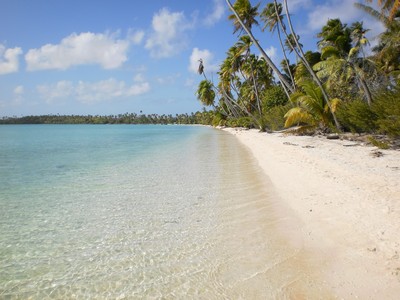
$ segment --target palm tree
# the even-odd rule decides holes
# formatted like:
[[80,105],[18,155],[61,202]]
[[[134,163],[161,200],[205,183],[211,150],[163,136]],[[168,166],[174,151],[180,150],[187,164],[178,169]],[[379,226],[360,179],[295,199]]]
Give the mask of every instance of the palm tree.
[[199,85],[197,90],[196,93],[198,100],[200,100],[203,105],[208,106],[213,106],[214,108],[215,92],[213,88],[213,84],[208,80],[202,80]]
[[376,10],[369,6],[359,3],[355,3],[355,7],[362,9],[370,15],[383,23],[386,29],[384,32],[379,35],[379,44],[372,49],[376,54],[375,59],[379,65],[381,70],[390,77],[397,79],[400,83],[400,20],[397,18],[400,17],[400,13],[399,9],[392,19],[384,14],[386,12],[380,12]]
[[[294,50],[296,54],[301,60],[304,65],[321,91],[326,104],[328,106],[331,111],[335,126],[338,131],[341,131],[341,127],[331,106],[329,97],[326,91],[318,77],[307,60],[301,46],[298,41],[297,36],[294,31],[287,3],[287,0],[284,0],[285,11],[287,18],[288,23],[291,33],[294,38],[295,43],[297,47],[293,47]],[[286,36],[289,37],[288,36],[285,31]]]
[[317,34],[317,37],[322,38],[318,41],[318,45],[321,49],[328,46],[335,47],[340,53],[343,57],[347,56],[347,55],[352,47],[351,42],[351,32],[347,25],[342,23],[339,19],[329,19],[326,25],[322,28],[321,32]]
[[264,21],[264,25],[263,30],[267,27],[269,28],[269,31],[273,33],[276,29],[278,37],[284,58],[284,61],[286,65],[285,69],[291,80],[294,89],[294,81],[292,73],[290,69],[289,61],[287,57],[284,45],[282,39],[280,29],[280,23],[284,26],[282,21],[283,17],[282,12],[282,4],[278,4],[274,3],[267,3],[266,7],[263,10],[260,15],[261,19]]
[[[247,25],[250,22],[247,20],[242,20],[242,16],[243,17],[249,14],[243,14],[242,8],[236,7],[239,11],[236,11],[235,7],[231,4],[229,0],[225,0],[236,18],[235,22],[239,23],[243,30],[248,34],[251,39],[253,43],[258,49],[270,68],[271,68],[278,78],[282,85],[282,86],[287,94],[295,92],[293,88],[286,79],[269,57],[259,43],[255,38],[250,29]],[[247,0],[239,0],[235,3],[250,2]],[[247,9],[250,7],[246,5]],[[232,19],[234,17],[229,17]]]
[[[258,25],[258,20],[257,22],[256,18],[258,14],[258,10],[259,4],[253,7],[252,8],[251,4],[249,0],[237,0],[233,6],[242,21],[249,30],[251,30],[253,25]],[[243,28],[241,25],[239,21],[234,14],[228,16],[228,19],[233,21],[234,27],[234,33],[235,33],[240,30],[240,34],[243,30]]]
[[300,124],[299,131],[303,130],[312,129],[319,127],[324,130],[332,124],[333,114],[340,102],[339,98],[330,100],[330,106],[328,106],[324,99],[321,89],[312,81],[307,80],[300,83],[299,84],[302,90],[291,95],[291,100],[296,106],[288,111],[285,115],[285,127],[289,127]]
[[355,47],[351,49],[346,59],[340,55],[338,50],[332,46],[327,46],[322,51],[321,59],[324,59],[314,65],[314,69],[319,77],[323,79],[327,79],[327,87],[338,86],[344,87],[354,83],[361,92],[370,106],[372,102],[372,95],[370,90],[366,81],[367,74],[366,70],[373,71],[373,63],[369,60],[357,57],[358,49]]

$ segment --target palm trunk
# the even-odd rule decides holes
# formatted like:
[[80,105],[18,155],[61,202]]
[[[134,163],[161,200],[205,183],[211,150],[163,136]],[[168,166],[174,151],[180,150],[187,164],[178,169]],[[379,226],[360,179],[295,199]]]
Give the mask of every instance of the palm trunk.
[[[329,108],[333,118],[337,130],[341,132],[341,127],[336,117],[336,115],[333,111],[329,101],[329,97],[324,87],[323,87],[321,82],[314,71],[305,57],[304,53],[298,42],[298,40],[293,28],[287,4],[287,0],[284,0],[286,16],[287,16],[289,27],[295,41],[297,47],[294,49],[296,53],[302,61],[303,63],[306,67],[313,79],[321,90],[322,93],[325,101]],[[300,51],[301,55],[296,51],[296,50]]]
[[278,37],[281,47],[287,67],[290,78],[291,79],[293,88],[295,89],[295,83],[294,78],[290,69],[290,66],[282,40],[280,31],[279,26],[279,25],[284,29],[278,10],[278,8],[276,0],[274,2],[274,4],[276,13],[278,21],[278,23],[279,23],[277,27]]
[[287,94],[293,93],[294,91],[293,87],[289,84],[277,67],[275,65],[255,38],[251,31],[243,22],[240,18],[240,17],[232,5],[229,0],[226,0],[226,2],[236,17],[242,27],[246,32],[259,50],[261,54],[266,61],[269,66],[276,74],[281,82],[283,87],[287,92]]

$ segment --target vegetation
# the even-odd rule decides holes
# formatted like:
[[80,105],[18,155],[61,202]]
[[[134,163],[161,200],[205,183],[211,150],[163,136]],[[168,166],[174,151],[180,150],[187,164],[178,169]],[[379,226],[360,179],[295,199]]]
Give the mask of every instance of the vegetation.
[[[237,0],[233,3],[225,0],[232,13],[229,18],[233,23],[233,32],[238,34],[237,42],[228,49],[218,72],[218,81],[216,85],[205,76],[206,66],[201,64],[200,69],[205,78],[200,84],[197,93],[198,98],[204,105],[213,107],[214,115],[212,125],[219,125],[251,127],[263,130],[279,130],[292,127],[299,131],[339,132],[348,131],[359,133],[383,134],[396,138],[400,136],[400,24],[399,1],[377,1],[381,10],[375,10],[368,5],[370,1],[354,4],[360,9],[381,21],[385,27],[385,31],[377,37],[379,45],[369,50],[369,42],[366,36],[369,30],[363,26],[363,22],[355,22],[349,25],[342,23],[340,19],[328,20],[318,34],[318,52],[304,51],[298,35],[292,25],[287,0],[278,1],[274,0],[264,5],[254,5],[248,0]],[[262,31],[267,30],[277,35],[284,58],[279,68],[263,50],[262,37],[255,37],[253,30],[258,26]],[[296,63],[289,62],[294,56]]]
[[103,116],[97,115],[94,116],[90,115],[85,116],[77,115],[47,115],[35,116],[13,117],[5,117],[0,120],[0,124],[202,124],[206,125],[211,124],[215,114],[213,111],[207,111],[203,111],[190,114],[162,115],[154,114],[146,115],[144,114],[128,113],[116,115]]

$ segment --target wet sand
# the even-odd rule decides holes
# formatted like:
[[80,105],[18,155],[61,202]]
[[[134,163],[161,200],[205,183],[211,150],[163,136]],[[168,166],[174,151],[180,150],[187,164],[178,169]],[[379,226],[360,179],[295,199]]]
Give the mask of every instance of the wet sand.
[[[293,283],[293,287],[286,286],[288,298],[293,299],[311,298],[324,299],[327,291],[335,299],[399,299],[400,289],[400,151],[386,150],[360,145],[355,142],[338,140],[329,140],[324,137],[290,136],[277,133],[270,134],[260,133],[256,130],[223,129],[233,134],[249,149],[267,176],[273,187],[277,203],[275,211],[278,217],[287,222],[279,222],[280,229],[286,240],[281,246],[291,248],[295,250],[287,271],[304,275],[309,281],[301,280]],[[298,292],[303,288],[305,296]],[[375,155],[378,150],[383,156]],[[314,290],[310,295],[309,289]],[[320,288],[321,294],[317,295]]]

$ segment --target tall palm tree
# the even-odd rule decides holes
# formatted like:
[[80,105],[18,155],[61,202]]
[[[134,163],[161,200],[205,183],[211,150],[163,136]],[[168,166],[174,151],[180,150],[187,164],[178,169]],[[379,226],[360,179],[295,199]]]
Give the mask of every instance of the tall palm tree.
[[293,47],[297,56],[299,57],[311,76],[313,80],[317,85],[321,91],[326,104],[329,108],[331,111],[335,126],[338,131],[341,131],[341,127],[338,120],[337,121],[336,115],[332,108],[330,104],[330,98],[317,75],[316,74],[307,60],[301,46],[298,41],[296,33],[294,31],[287,3],[287,0],[284,0],[284,3],[285,11],[288,23],[291,33],[294,38],[294,39],[296,46],[295,48]]
[[[258,20],[257,22],[256,18],[258,14],[258,10],[259,4],[253,7],[250,2],[249,0],[237,0],[234,5],[233,7],[234,7],[243,23],[251,30],[253,25],[258,25]],[[233,21],[234,27],[234,32],[235,34],[238,30],[240,33],[244,30],[240,23],[234,14],[228,16],[228,19]]]
[[386,29],[384,32],[379,35],[379,44],[372,49],[376,53],[375,58],[380,67],[381,70],[390,77],[395,78],[400,84],[400,20],[397,18],[400,17],[400,11],[399,9],[392,19],[383,12],[378,11],[369,6],[365,5],[361,3],[355,3],[355,7],[362,9],[370,15],[383,23]]
[[[246,24],[249,21],[244,21],[240,15],[240,13],[239,15],[240,10],[236,11],[236,10],[229,0],[226,0],[226,2],[236,18],[236,20],[244,30],[249,36],[254,44],[258,49],[270,68],[271,68],[278,78],[282,85],[282,86],[287,94],[293,93],[294,91],[293,87],[290,84],[279,70],[270,58],[266,53],[252,33],[250,29]],[[245,1],[250,2],[247,0],[242,0]]]
[[293,75],[290,68],[289,61],[287,57],[284,45],[282,40],[280,28],[280,24],[283,24],[282,19],[283,19],[282,10],[282,3],[277,4],[272,2],[267,4],[263,10],[260,15],[261,19],[264,21],[264,25],[263,30],[268,27],[270,32],[277,31],[278,37],[284,58],[284,61],[286,65],[285,69],[287,72],[291,80],[294,89],[294,82]]

